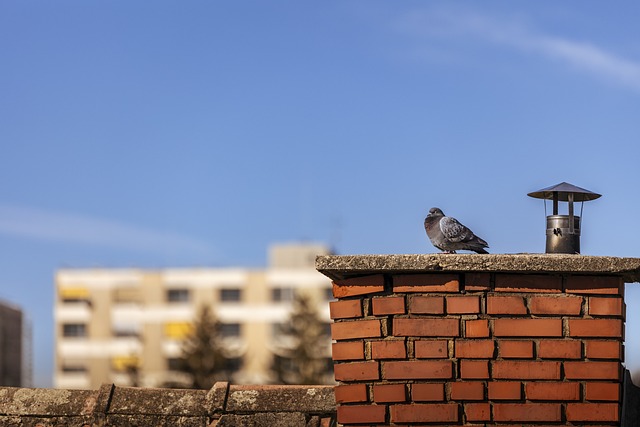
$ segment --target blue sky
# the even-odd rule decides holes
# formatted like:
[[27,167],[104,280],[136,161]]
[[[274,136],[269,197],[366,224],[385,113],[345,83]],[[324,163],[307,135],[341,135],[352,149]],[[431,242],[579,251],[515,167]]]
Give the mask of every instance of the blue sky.
[[[639,257],[640,228],[633,225],[640,207],[638,197],[640,142],[640,28],[636,23],[640,5],[626,0],[615,8],[598,1],[537,2],[353,1],[294,2],[122,1],[25,1],[0,3],[0,293],[0,298],[19,304],[33,318],[35,384],[51,385],[53,274],[59,267],[263,266],[269,243],[302,240],[329,242],[342,254],[436,252],[425,237],[421,221],[433,205],[462,221],[489,242],[491,253],[544,252],[544,211],[542,203],[525,194],[564,180],[604,195],[584,207],[582,247],[583,254]],[[640,345],[633,336],[639,327],[640,292],[628,286],[627,363],[640,368]]]

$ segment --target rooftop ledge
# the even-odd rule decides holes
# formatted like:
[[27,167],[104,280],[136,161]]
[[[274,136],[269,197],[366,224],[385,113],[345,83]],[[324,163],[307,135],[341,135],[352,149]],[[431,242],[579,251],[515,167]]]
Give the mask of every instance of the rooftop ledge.
[[640,258],[623,258],[615,257],[557,254],[415,254],[395,255],[321,255],[316,258],[316,269],[333,280],[337,280],[366,275],[386,273],[452,272],[496,272],[519,273],[565,273],[591,275],[606,275],[622,277],[626,283],[640,282]]

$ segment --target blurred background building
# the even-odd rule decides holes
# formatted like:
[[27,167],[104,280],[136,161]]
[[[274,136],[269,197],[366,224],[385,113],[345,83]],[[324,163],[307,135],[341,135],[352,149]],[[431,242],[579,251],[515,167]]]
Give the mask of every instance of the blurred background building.
[[27,387],[31,385],[30,340],[30,331],[29,324],[20,308],[5,301],[0,301],[0,386]]
[[[314,269],[315,255],[330,253],[329,248],[320,244],[286,244],[270,246],[267,269],[237,268],[170,268],[154,270],[140,269],[62,269],[56,273],[55,326],[55,357],[54,386],[60,388],[96,388],[106,382],[153,387],[186,385],[188,380],[179,368],[182,341],[188,333],[201,307],[208,306],[219,322],[225,346],[232,356],[229,361],[234,383],[267,383],[273,381],[272,363],[275,356],[286,342],[283,325],[288,321],[295,295],[304,294],[310,298],[329,331],[329,301],[332,297],[330,281]],[[327,339],[325,356],[330,367],[330,339]]]

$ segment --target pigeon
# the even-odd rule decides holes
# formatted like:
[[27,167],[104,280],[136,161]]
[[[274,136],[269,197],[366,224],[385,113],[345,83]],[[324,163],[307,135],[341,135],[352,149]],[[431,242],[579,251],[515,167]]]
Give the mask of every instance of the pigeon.
[[481,254],[486,254],[488,253],[484,248],[489,246],[486,241],[478,237],[468,228],[459,222],[455,218],[445,216],[441,209],[435,207],[430,209],[428,214],[424,222],[426,233],[433,245],[445,253],[456,253],[456,250],[469,250]]

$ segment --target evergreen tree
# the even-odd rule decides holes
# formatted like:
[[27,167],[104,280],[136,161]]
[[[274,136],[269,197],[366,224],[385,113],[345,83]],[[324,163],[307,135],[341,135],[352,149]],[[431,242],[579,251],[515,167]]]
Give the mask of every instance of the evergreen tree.
[[140,379],[141,375],[139,362],[136,358],[132,357],[132,361],[125,364],[124,368],[124,372],[125,372],[129,379],[129,386],[134,387],[140,387],[141,383]]
[[191,388],[202,389],[209,389],[217,381],[229,381],[231,374],[228,369],[229,359],[226,355],[220,330],[220,324],[211,313],[207,306],[202,306],[198,318],[194,321],[190,332],[182,342],[181,370],[191,376]]
[[313,304],[315,300],[304,294],[297,293],[294,298],[292,310],[288,323],[283,327],[281,339],[275,354],[272,367],[279,383],[290,384],[322,384],[332,382],[332,364],[328,354],[328,347],[330,340],[326,327],[326,323],[321,320]]

